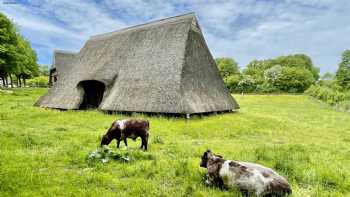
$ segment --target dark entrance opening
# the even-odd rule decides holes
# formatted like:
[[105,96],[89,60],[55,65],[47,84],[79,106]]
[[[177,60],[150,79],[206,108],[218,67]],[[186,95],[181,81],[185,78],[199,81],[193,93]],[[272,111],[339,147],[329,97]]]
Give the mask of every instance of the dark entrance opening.
[[80,109],[98,108],[103,98],[103,95],[105,90],[105,86],[102,82],[94,80],[87,80],[85,81],[81,81],[78,85],[79,88],[80,86],[83,90],[84,91],[83,100],[79,108]]

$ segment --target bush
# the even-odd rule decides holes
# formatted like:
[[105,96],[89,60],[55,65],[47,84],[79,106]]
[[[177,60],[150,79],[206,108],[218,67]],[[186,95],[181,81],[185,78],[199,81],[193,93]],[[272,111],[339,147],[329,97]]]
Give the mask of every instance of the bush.
[[48,77],[46,76],[39,76],[28,80],[27,82],[27,86],[28,85],[32,87],[47,87],[49,82],[48,81]]
[[335,105],[340,103],[344,101],[350,101],[350,92],[342,92],[336,89],[331,88],[317,85],[314,85],[310,87],[305,93],[311,96],[321,100],[331,105]]
[[256,85],[255,81],[252,77],[248,75],[244,75],[243,77],[244,78],[240,80],[237,87],[237,90],[240,92],[250,93],[255,91],[257,86]]
[[347,101],[342,101],[336,104],[335,108],[336,106],[336,110],[337,109],[341,111],[350,112],[350,100],[345,100]]
[[308,70],[303,68],[293,67],[284,67],[281,73],[277,79],[276,78],[275,86],[279,88],[280,90],[291,93],[302,93],[311,86],[311,85],[315,83],[315,80],[312,73]]
[[276,93],[280,92],[279,88],[267,82],[265,82],[261,85],[257,85],[256,92],[263,93]]
[[216,58],[215,60],[218,67],[220,73],[223,78],[225,78],[231,75],[241,74],[240,73],[240,72],[238,64],[234,59],[230,58]]
[[241,79],[240,75],[231,75],[229,76],[224,78],[224,80],[226,87],[230,90],[231,94],[232,92],[236,92],[237,91],[237,87],[240,81],[240,77]]

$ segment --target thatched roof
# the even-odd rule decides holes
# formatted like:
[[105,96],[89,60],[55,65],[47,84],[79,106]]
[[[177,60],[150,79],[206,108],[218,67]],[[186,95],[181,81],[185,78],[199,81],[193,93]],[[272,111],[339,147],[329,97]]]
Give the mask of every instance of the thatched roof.
[[78,109],[83,101],[84,90],[78,85],[83,80],[96,80],[102,82],[105,86],[105,91],[99,109],[108,111],[149,112],[174,113],[186,114],[233,110],[238,109],[238,105],[232,97],[225,86],[203,37],[201,30],[193,13],[156,21],[104,34],[91,37],[77,54],[63,51],[55,51],[54,64],[58,72],[58,80],[45,96],[40,98],[36,104],[42,107],[66,109]]

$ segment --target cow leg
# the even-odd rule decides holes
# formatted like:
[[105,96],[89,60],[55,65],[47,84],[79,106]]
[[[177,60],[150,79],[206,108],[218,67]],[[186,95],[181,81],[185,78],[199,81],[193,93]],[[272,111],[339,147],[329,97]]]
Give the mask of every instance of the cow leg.
[[117,148],[119,148],[120,144],[120,140],[117,140]]
[[127,140],[128,139],[124,138],[124,143],[127,148],[128,144],[127,146]]
[[143,146],[144,150],[147,150],[147,147],[145,138],[143,136],[142,140],[142,144],[140,148],[142,149]]
[[144,141],[142,136],[141,139],[141,144],[140,148],[141,150],[144,146]]
[[149,133],[147,132],[146,136],[145,143],[144,147],[147,152],[148,143]]
[[142,143],[141,148],[144,147],[144,150],[147,151],[148,136],[148,133],[146,136],[142,137]]

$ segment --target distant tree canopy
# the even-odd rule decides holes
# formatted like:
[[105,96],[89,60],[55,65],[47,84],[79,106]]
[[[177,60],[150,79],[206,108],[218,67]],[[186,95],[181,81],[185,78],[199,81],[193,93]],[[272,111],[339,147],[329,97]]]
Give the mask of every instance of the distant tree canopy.
[[39,68],[39,74],[43,76],[49,76],[49,66],[47,65],[40,65]]
[[238,64],[234,59],[230,58],[222,57],[224,58],[216,58],[215,60],[221,75],[225,78],[231,75],[240,74],[240,72]]
[[[319,79],[319,69],[313,65],[311,58],[306,55],[302,54],[298,54],[294,55],[282,56],[272,59],[262,60],[254,60],[248,64],[246,68],[243,71],[243,75],[248,75],[255,80],[255,84],[256,88],[254,91],[261,92],[281,92],[298,93],[302,93]],[[254,88],[250,88],[251,91]]]
[[234,92],[235,91],[238,84],[241,79],[241,75],[240,70],[238,64],[235,60],[231,58],[224,57],[222,58],[216,58],[215,60],[220,73],[228,89],[232,92]]
[[350,90],[350,50],[345,50],[342,55],[342,58],[337,71],[336,74],[336,79],[338,84],[345,90]]
[[22,86],[22,82],[25,83],[25,79],[31,78],[31,77],[39,75],[39,68],[37,64],[37,56],[35,52],[31,47],[30,43],[22,36],[18,32],[16,28],[13,24],[4,14],[0,13],[0,78],[4,85],[8,85],[8,76],[10,79],[12,84],[14,76],[16,78],[16,82],[18,86]]

